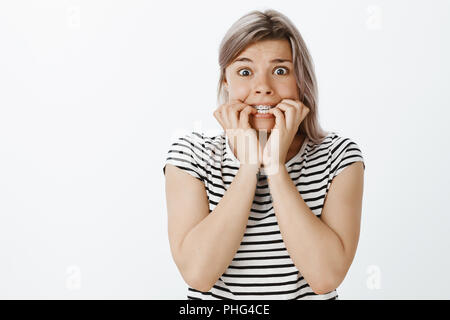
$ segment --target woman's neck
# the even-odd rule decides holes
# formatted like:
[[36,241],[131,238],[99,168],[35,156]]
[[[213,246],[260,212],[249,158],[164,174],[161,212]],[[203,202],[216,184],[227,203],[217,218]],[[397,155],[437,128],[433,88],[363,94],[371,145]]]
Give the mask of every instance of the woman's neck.
[[286,158],[286,163],[296,155],[300,150],[304,142],[305,138],[306,137],[302,134],[300,135],[295,135],[295,136],[288,151]]
[[[295,135],[287,153],[286,158],[286,163],[296,155],[300,150],[305,140],[305,136],[303,133],[299,135],[297,134]],[[265,141],[267,142],[270,137],[270,132],[269,132]],[[265,144],[260,147],[265,148]]]

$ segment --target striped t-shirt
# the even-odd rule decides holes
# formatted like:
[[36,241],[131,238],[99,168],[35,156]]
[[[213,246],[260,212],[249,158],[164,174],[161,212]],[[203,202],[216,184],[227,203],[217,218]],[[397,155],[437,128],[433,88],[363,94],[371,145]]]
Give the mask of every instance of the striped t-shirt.
[[[201,292],[188,286],[187,299],[241,299],[252,300],[265,299],[269,300],[306,299],[337,299],[338,295],[336,290],[320,295],[313,292],[291,259],[285,247],[274,210],[266,176],[261,168],[245,233],[238,250],[232,262],[208,292]],[[306,137],[299,152],[284,165],[306,204],[316,216],[320,217],[326,195],[335,176],[352,163],[362,161],[365,169],[362,154],[357,144],[350,139],[342,137],[331,131],[319,144],[315,144]],[[173,142],[167,154],[166,162],[176,166],[204,183],[209,203],[209,212],[214,210],[237,174],[240,164],[229,146],[225,132],[215,136],[207,136],[202,133],[193,132],[181,136]]]

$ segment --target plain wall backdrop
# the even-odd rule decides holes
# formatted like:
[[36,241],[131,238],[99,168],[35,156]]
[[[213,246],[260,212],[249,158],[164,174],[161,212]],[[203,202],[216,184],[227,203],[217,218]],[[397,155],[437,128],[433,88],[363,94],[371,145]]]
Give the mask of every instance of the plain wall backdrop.
[[450,162],[448,123],[450,102],[450,1],[381,1],[377,0],[313,1],[0,1],[0,299],[186,299],[187,288],[171,256],[168,239],[164,176],[162,170],[172,137],[194,130],[219,133],[222,129],[213,116],[219,75],[218,52],[220,41],[232,23],[251,10],[275,9],[287,15],[299,29],[312,55],[318,80],[320,121],[324,129],[352,138],[360,146],[366,164],[361,233],[356,256],[344,281],[337,290],[340,299],[449,299],[450,269],[449,200]]

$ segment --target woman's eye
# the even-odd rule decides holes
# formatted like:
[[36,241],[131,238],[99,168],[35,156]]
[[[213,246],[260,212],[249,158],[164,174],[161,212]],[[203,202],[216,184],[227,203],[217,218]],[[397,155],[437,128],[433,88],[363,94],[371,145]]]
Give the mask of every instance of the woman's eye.
[[[284,75],[288,73],[288,69],[285,67],[278,67],[275,69],[275,73],[278,75]],[[247,69],[242,69],[238,71],[238,74],[242,76],[248,76],[250,71]],[[281,73],[277,71],[279,69],[283,69],[285,70],[284,73]],[[246,72],[244,75],[243,72]]]
[[277,67],[279,68],[275,68],[277,69],[275,70],[282,69],[286,70],[285,73],[281,74],[276,71],[277,76],[278,75],[282,75],[287,74],[288,69],[284,67]]
[[241,72],[241,71],[245,71],[248,72],[248,69],[242,69],[238,71],[238,74],[243,75]]

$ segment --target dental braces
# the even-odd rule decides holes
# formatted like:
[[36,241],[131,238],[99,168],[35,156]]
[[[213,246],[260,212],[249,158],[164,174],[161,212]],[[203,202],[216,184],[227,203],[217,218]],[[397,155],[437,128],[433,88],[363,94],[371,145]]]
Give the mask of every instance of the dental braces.
[[268,109],[269,111],[272,107],[271,106],[263,105],[258,105],[254,107],[256,108],[258,113],[264,114],[268,113]]

